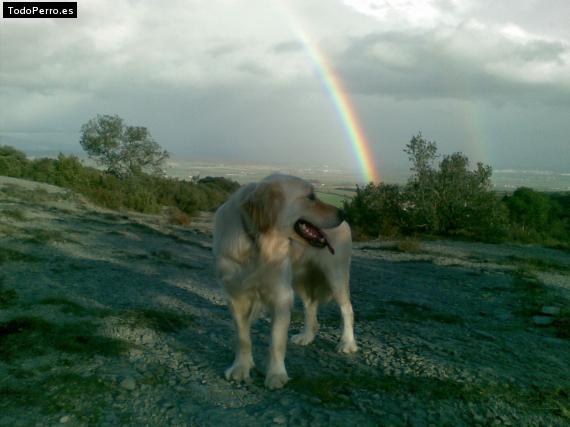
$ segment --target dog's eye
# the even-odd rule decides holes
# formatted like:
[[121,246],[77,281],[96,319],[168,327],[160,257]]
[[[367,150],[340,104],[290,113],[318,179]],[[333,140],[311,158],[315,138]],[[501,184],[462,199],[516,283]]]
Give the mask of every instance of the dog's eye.
[[311,193],[306,197],[310,200],[316,200],[316,197],[314,193]]

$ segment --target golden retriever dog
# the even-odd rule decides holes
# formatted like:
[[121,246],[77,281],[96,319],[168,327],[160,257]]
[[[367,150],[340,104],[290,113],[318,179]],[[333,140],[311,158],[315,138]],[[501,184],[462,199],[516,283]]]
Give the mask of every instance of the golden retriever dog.
[[238,335],[238,344],[234,362],[224,373],[228,380],[249,381],[253,362],[250,326],[262,307],[267,307],[272,317],[271,340],[265,386],[270,389],[282,388],[289,379],[284,363],[291,309],[295,290],[303,301],[305,318],[303,330],[291,339],[294,344],[307,345],[313,341],[318,330],[317,313],[318,305],[333,298],[339,304],[343,322],[343,327],[338,350],[345,353],[357,352],[353,329],[353,313],[349,292],[349,269],[352,247],[350,228],[343,220],[342,211],[317,199],[312,185],[300,178],[281,174],[273,174],[259,182],[247,185],[238,190],[215,214],[214,237],[214,252],[217,276],[226,292]]

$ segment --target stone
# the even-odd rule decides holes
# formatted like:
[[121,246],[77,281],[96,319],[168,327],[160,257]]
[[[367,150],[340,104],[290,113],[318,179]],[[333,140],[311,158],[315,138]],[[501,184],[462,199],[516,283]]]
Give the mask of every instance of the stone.
[[133,390],[136,388],[136,384],[135,380],[131,377],[127,377],[121,381],[120,386],[125,389],[128,390],[132,391]]
[[66,416],[61,417],[59,421],[60,423],[65,424],[63,423],[68,423],[70,420],[70,416],[66,415]]
[[553,318],[549,316],[538,315],[532,317],[534,325],[545,326],[552,324],[554,319]]
[[553,306],[543,306],[541,310],[541,314],[549,315],[551,316],[555,316],[559,315],[561,310],[559,307]]
[[284,416],[280,415],[273,418],[273,422],[277,424],[285,424],[286,422],[286,418]]

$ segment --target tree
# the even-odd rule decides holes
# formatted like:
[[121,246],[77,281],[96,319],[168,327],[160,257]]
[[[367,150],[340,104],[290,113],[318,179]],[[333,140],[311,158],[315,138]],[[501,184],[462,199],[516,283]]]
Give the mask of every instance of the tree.
[[127,126],[118,115],[98,115],[82,126],[80,144],[90,157],[106,169],[108,173],[120,178],[143,173],[149,173],[153,175],[163,175],[163,164],[169,156],[168,152],[162,149],[158,143],[153,139],[146,127],[134,126]]
[[472,234],[476,233],[482,238],[489,234],[490,230],[496,233],[504,221],[504,214],[499,207],[499,201],[492,189],[491,177],[492,173],[492,168],[479,162],[476,169],[469,171],[469,159],[460,152],[445,156],[440,163],[436,176],[436,208],[438,229],[434,231],[440,234],[452,234],[460,232]]
[[526,235],[530,233],[547,233],[557,218],[557,210],[558,206],[556,202],[550,200],[548,196],[526,187],[519,187],[512,195],[505,198],[505,204],[508,206],[511,223],[519,227],[521,234]]
[[436,201],[436,179],[437,173],[434,167],[434,163],[437,157],[437,146],[435,142],[425,140],[420,132],[415,137],[414,135],[403,151],[408,155],[411,165],[410,170],[413,172],[406,186],[406,198],[410,201],[408,209],[411,223],[421,231],[432,231],[438,228],[437,222]]
[[412,173],[405,187],[381,183],[358,187],[355,195],[350,202],[346,202],[344,206],[349,223],[358,231],[368,236],[427,233],[437,235],[457,235],[489,241],[499,241],[505,237],[507,230],[507,214],[506,209],[492,189],[491,177],[492,171],[490,166],[478,163],[475,169],[470,169],[469,159],[461,153],[446,155],[436,164],[438,156],[436,143],[425,140],[420,133],[412,138],[403,151],[409,156]]

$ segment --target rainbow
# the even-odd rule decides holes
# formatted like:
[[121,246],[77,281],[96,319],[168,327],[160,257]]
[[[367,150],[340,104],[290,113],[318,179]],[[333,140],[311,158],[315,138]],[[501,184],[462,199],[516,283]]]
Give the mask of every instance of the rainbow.
[[373,157],[371,146],[364,133],[355,109],[350,100],[349,95],[343,85],[340,77],[327,59],[324,53],[302,28],[297,19],[293,19],[293,15],[289,9],[286,14],[291,27],[298,37],[318,76],[324,89],[330,98],[340,120],[347,138],[356,157],[364,182],[380,183],[380,176]]

